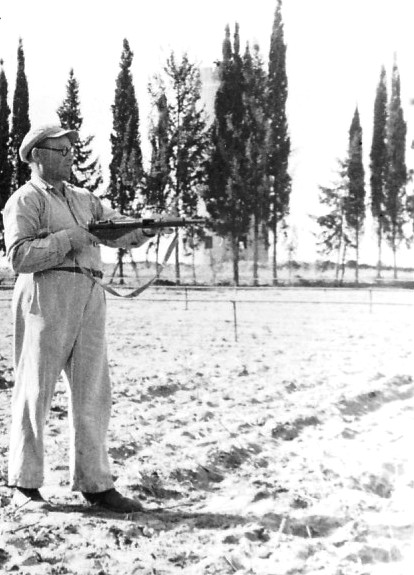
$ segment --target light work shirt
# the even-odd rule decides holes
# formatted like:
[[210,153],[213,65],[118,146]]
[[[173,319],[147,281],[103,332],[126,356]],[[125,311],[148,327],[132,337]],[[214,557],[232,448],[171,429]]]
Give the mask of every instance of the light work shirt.
[[[55,188],[34,174],[30,181],[13,193],[7,202],[3,212],[3,218],[5,234],[6,255],[15,273],[33,273],[55,267],[73,266],[77,264],[90,269],[101,270],[100,247],[91,243],[76,253],[76,261],[66,229],[80,225],[86,229],[90,220],[105,220],[110,219],[116,222],[126,218],[120,213],[104,205],[99,198],[87,191],[64,182],[64,194],[59,193]],[[120,239],[107,245],[126,248],[137,247],[148,240],[139,229]]]

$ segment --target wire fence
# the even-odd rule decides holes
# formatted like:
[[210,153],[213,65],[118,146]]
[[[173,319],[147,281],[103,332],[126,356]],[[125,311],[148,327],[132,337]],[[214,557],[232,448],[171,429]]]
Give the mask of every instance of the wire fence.
[[[156,286],[148,289],[143,296],[133,299],[108,297],[108,331],[112,344],[123,346],[125,341],[134,348],[144,348],[155,357],[166,350],[176,349],[178,355],[184,349],[195,356],[205,348],[213,349],[215,354],[236,351],[243,355],[266,346],[298,346],[308,349],[310,353],[327,353],[332,349],[339,355],[346,355],[349,345],[359,337],[366,341],[374,342],[377,335],[386,331],[391,334],[390,325],[397,335],[402,329],[407,335],[411,333],[412,316],[411,309],[414,305],[414,294],[412,290],[402,289],[273,288],[224,288],[162,287]],[[5,320],[4,328],[11,333],[11,290],[2,290],[0,294],[0,317]]]
[[[256,328],[261,327],[265,330],[278,319],[282,321],[288,321],[287,315],[294,313],[307,317],[317,316],[340,317],[340,322],[347,321],[350,307],[356,308],[363,313],[373,314],[374,310],[386,310],[386,315],[393,314],[392,310],[398,309],[400,314],[406,308],[414,305],[414,294],[411,290],[401,289],[389,290],[385,289],[319,288],[224,288],[186,287],[152,288],[145,296],[132,300],[134,306],[145,302],[145,306],[167,305],[170,313],[174,308],[183,323],[181,311],[192,312],[186,326],[187,335],[192,329],[191,321],[197,324],[197,318],[206,317],[216,318],[218,332],[220,321],[232,325],[234,342],[238,342],[242,334],[261,333]],[[117,307],[126,303],[121,298],[109,297],[109,302]],[[193,330],[193,339],[201,335]],[[177,337],[182,337],[183,330],[181,329]],[[334,312],[328,308],[336,307]],[[359,312],[355,310],[352,315]],[[197,330],[203,332],[204,328]],[[315,310],[316,305],[319,309]]]
[[[350,320],[355,314],[362,313],[372,314],[376,311],[383,310],[388,315],[405,313],[406,308],[414,306],[414,291],[406,289],[303,288],[287,287],[280,288],[200,287],[164,287],[155,286],[150,288],[140,297],[128,300],[112,296],[107,297],[108,305],[115,313],[120,306],[130,308],[133,315],[148,315],[150,321],[156,314],[175,314],[180,327],[180,338],[186,326],[187,333],[204,330],[198,318],[204,318],[204,323],[209,322],[209,318],[221,323],[232,324],[234,342],[238,341],[241,333],[249,326],[269,323],[295,313],[305,316],[314,315],[325,316],[340,315],[342,321]],[[11,301],[11,291],[2,291],[0,295],[0,301],[4,304]],[[188,312],[184,327],[183,312]],[[128,293],[127,289],[118,288],[118,291]]]
[[[159,286],[153,285],[142,296],[128,300],[132,303],[161,301],[176,302],[182,302],[185,309],[189,309],[190,304],[198,302],[226,302],[230,303],[281,304],[313,304],[317,305],[328,304],[344,304],[369,306],[370,310],[375,305],[398,306],[414,305],[414,290],[410,289],[398,288],[308,287],[285,286],[281,287],[266,287],[189,286]],[[11,301],[14,284],[10,283],[6,285],[0,285],[0,301]],[[117,291],[122,295],[126,295],[131,288],[122,286],[116,286]],[[110,301],[126,301],[122,298],[110,295],[106,297]]]

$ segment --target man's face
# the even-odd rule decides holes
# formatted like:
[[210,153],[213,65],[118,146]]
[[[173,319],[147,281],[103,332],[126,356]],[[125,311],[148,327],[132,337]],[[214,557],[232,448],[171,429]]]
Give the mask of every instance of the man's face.
[[[73,161],[73,154],[70,139],[66,136],[62,136],[58,138],[52,138],[46,139],[39,143],[36,147],[38,151],[38,163],[40,164],[42,173],[47,180],[56,181],[69,180]],[[68,153],[64,156],[61,152],[68,148]]]

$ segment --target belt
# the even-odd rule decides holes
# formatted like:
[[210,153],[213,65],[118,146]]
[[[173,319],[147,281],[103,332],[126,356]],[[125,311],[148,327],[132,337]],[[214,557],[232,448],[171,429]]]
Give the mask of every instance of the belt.
[[[63,271],[70,272],[80,273],[82,274],[84,273],[80,267],[72,266],[74,267],[59,267],[49,268],[49,270]],[[103,273],[102,271],[86,268],[87,270],[93,277],[97,277],[101,279],[103,278]]]

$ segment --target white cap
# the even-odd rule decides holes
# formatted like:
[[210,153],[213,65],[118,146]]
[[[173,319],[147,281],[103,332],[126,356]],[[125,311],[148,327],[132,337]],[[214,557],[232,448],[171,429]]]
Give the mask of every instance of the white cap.
[[32,128],[25,136],[20,147],[19,152],[20,157],[23,162],[29,163],[28,157],[32,149],[43,140],[49,138],[56,138],[67,135],[72,144],[78,140],[79,136],[76,130],[65,129],[58,125],[43,125],[36,128]]

